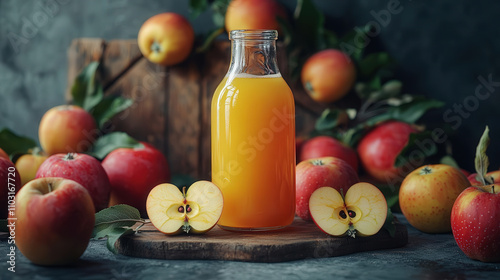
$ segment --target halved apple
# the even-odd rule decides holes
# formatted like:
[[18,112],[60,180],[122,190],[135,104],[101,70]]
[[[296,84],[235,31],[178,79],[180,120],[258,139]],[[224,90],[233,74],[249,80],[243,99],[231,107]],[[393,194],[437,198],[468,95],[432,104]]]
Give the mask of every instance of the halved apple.
[[356,235],[363,236],[368,236],[376,234],[384,225],[387,214],[387,203],[385,197],[377,187],[369,183],[361,182],[350,187],[344,197],[335,189],[331,187],[323,187],[319,188],[312,193],[309,202],[310,212],[313,220],[320,229],[328,234],[336,236],[345,236],[356,237]]
[[161,232],[170,235],[175,235],[183,231],[187,233],[191,232],[200,234],[208,231],[216,225],[221,215],[223,206],[223,198],[222,193],[216,185],[208,181],[197,181],[191,185],[186,193],[184,186],[182,193],[175,185],[166,183],[158,185],[151,190],[146,201],[146,208],[149,218],[154,226]]

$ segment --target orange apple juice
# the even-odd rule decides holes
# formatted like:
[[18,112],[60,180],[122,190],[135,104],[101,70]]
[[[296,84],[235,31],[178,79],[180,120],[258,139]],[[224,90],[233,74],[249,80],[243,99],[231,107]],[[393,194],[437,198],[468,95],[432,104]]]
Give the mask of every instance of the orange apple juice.
[[247,74],[239,74],[234,77],[224,78],[215,92],[212,102],[211,114],[212,136],[212,180],[223,192],[224,203],[222,215],[219,221],[220,226],[227,229],[256,230],[276,229],[289,225],[294,220],[295,206],[295,118],[293,94],[280,74],[265,76],[255,76]]

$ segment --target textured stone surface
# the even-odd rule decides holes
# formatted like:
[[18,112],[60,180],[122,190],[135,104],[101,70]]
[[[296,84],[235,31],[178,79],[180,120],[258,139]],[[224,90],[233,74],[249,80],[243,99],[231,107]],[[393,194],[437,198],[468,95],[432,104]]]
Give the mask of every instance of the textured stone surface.
[[[0,279],[285,279],[289,280],[302,279],[498,279],[500,275],[500,264],[491,264],[470,260],[460,251],[451,234],[424,234],[409,225],[402,215],[396,214],[397,218],[408,227],[409,243],[404,247],[396,249],[366,252],[331,258],[316,258],[280,263],[257,263],[222,261],[194,261],[143,259],[114,255],[106,249],[105,241],[92,241],[79,262],[71,267],[61,267],[49,268],[33,265],[17,251],[16,273],[7,272],[6,256],[0,256]],[[3,239],[0,245],[0,252],[7,252],[7,243]]]

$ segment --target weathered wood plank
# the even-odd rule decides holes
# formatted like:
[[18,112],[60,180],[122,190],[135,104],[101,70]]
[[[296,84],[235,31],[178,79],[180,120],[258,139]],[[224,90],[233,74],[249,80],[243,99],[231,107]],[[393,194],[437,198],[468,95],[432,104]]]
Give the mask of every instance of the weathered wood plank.
[[397,223],[395,236],[391,237],[387,231],[383,229],[374,236],[353,238],[345,237],[334,237],[324,233],[313,223],[296,218],[292,225],[281,230],[266,232],[233,232],[222,230],[217,226],[207,233],[202,235],[184,234],[173,236],[168,236],[158,231],[151,225],[144,226],[139,234],[121,237],[116,244],[118,252],[125,255],[144,258],[169,259],[207,259],[258,262],[280,262],[310,258],[320,258],[340,256],[358,252],[402,247],[408,243],[408,234],[405,226]]
[[[172,67],[163,67],[147,61],[140,53],[136,40],[114,40],[107,42],[101,39],[84,38],[74,40],[68,51],[68,76],[67,99],[71,99],[70,90],[75,77],[90,61],[101,61],[100,78],[105,88],[105,94],[121,95],[134,101],[132,107],[115,117],[105,132],[116,131],[124,131],[140,141],[147,141],[163,152],[169,161],[173,174],[187,174],[200,179],[211,179],[211,145],[210,112],[211,102],[214,91],[226,73],[230,62],[230,41],[224,41],[213,44],[208,52],[192,56],[185,62]],[[278,44],[278,63],[283,76],[292,89],[296,102],[296,127],[297,135],[307,135],[314,127],[314,122],[323,108],[310,99],[303,89],[299,81],[291,81],[288,71],[286,56],[283,44]]]
[[167,133],[162,136],[168,139],[168,158],[171,163],[171,172],[174,174],[188,174],[197,178],[200,177],[200,168],[201,164],[200,151],[201,142],[208,140],[200,138],[201,132],[201,112],[200,97],[201,93],[200,78],[200,74],[195,61],[191,59],[169,69],[169,73],[166,77],[167,102],[168,106],[165,114],[168,126]]

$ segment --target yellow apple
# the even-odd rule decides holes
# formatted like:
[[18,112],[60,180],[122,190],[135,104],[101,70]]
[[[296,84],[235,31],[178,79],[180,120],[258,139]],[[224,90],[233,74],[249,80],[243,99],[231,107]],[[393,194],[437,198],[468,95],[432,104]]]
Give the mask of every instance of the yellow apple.
[[62,105],[49,109],[43,116],[39,125],[39,139],[41,147],[49,156],[58,153],[66,153],[75,152],[79,153],[87,151],[92,145],[95,140],[98,131],[96,123],[92,115],[80,107],[72,105]]
[[152,223],[159,231],[168,235],[173,235],[181,232],[204,233],[208,231],[216,225],[221,215],[223,206],[223,198],[222,193],[216,185],[208,181],[197,181],[191,185],[186,193],[184,186],[182,193],[175,185],[166,183],[161,184],[152,189],[147,198],[146,207],[148,216]]
[[34,179],[38,170],[40,166],[47,158],[45,154],[34,152],[30,154],[25,154],[19,157],[16,161],[15,165],[20,175],[22,185],[24,185],[28,182]]
[[192,49],[194,41],[194,32],[190,23],[181,15],[174,13],[162,13],[154,16],[145,21],[141,27],[138,34],[138,43],[141,53],[151,62],[166,66],[174,65],[181,62],[187,58]]
[[328,234],[336,236],[342,236],[346,235],[351,237],[360,236],[368,236],[376,234],[384,225],[387,215],[387,203],[384,196],[376,186],[365,182],[361,182],[351,186],[346,193],[344,198],[336,189],[329,187],[322,187],[313,192],[310,198],[309,205],[312,218],[318,227],[323,231]]
[[448,165],[442,164],[421,166],[408,174],[402,183],[399,192],[399,203],[403,214],[411,225],[421,231],[429,233],[443,233],[451,231],[451,225],[450,218],[453,205],[456,199],[462,191],[471,185],[466,176],[458,169]]

